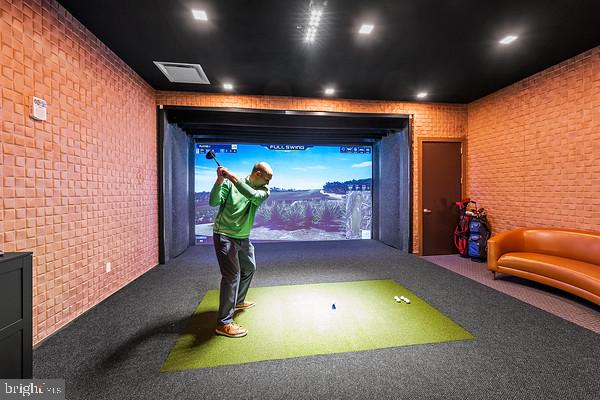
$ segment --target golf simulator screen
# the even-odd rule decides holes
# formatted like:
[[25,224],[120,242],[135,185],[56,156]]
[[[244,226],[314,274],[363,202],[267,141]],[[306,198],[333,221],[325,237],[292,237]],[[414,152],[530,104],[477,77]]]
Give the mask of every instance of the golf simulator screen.
[[255,162],[264,161],[273,167],[274,174],[269,186],[271,195],[258,209],[250,238],[255,241],[310,241],[360,239],[371,239],[372,201],[372,146],[346,146],[255,144],[196,144],[195,146],[195,226],[196,244],[212,243],[213,223],[219,208],[208,206],[209,195],[216,178],[217,165],[214,159],[206,159],[206,152],[213,150],[219,163],[241,179],[250,175]]

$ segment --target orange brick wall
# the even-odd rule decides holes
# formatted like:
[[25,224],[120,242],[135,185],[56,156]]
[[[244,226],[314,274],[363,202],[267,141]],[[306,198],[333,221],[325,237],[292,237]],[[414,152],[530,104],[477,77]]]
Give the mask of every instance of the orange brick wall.
[[600,46],[543,71],[468,105],[468,193],[488,210],[495,233],[518,227],[566,227],[600,231]]
[[287,110],[342,112],[371,113],[386,113],[408,114],[412,115],[414,168],[413,177],[414,206],[413,211],[413,250],[418,252],[418,243],[419,239],[417,206],[419,198],[419,191],[416,186],[418,181],[418,150],[416,146],[416,138],[421,136],[434,137],[466,137],[467,121],[467,105],[427,103],[354,100],[297,98],[291,97],[261,96],[226,95],[188,92],[159,92],[157,94],[157,104],[211,107],[228,107]]
[[[33,252],[33,311],[34,343],[37,343],[157,264],[157,177],[155,92],[94,36],[54,1],[0,1],[0,248],[6,252],[19,251]],[[48,101],[48,121],[36,122],[29,117],[29,105],[32,94]],[[105,273],[105,261],[112,262],[112,273]]]

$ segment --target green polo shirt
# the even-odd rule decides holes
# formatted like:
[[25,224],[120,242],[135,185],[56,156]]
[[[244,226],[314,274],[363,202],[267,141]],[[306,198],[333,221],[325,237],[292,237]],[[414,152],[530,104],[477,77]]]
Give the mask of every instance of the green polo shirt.
[[213,232],[238,239],[244,239],[250,237],[250,232],[254,222],[256,212],[258,208],[268,197],[270,193],[268,186],[252,187],[248,176],[244,180],[239,179],[235,185],[228,180],[224,180],[219,186],[216,182],[211,191],[209,201],[209,206],[220,206],[213,227]]

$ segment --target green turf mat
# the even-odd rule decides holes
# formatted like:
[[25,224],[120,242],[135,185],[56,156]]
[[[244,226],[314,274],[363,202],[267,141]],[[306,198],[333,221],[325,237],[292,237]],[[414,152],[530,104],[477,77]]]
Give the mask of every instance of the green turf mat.
[[[214,335],[220,291],[212,290],[207,292],[162,366],[161,371],[173,371],[298,357],[439,342],[473,339],[472,335],[411,292],[393,280],[371,280],[350,282],[251,288],[247,298],[257,302],[256,306],[250,309],[236,312],[235,321],[250,330],[245,338],[230,338]],[[410,304],[396,302],[393,296],[405,296],[410,300]],[[334,301],[337,309],[331,309]]]

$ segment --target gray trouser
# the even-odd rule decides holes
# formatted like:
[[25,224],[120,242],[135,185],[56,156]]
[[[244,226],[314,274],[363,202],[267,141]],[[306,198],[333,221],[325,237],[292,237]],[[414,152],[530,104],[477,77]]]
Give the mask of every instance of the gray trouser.
[[249,239],[236,239],[221,234],[213,233],[213,240],[217,258],[222,276],[220,287],[220,299],[217,324],[222,325],[232,322],[236,304],[242,303],[244,301],[256,268],[254,252],[254,247]]

